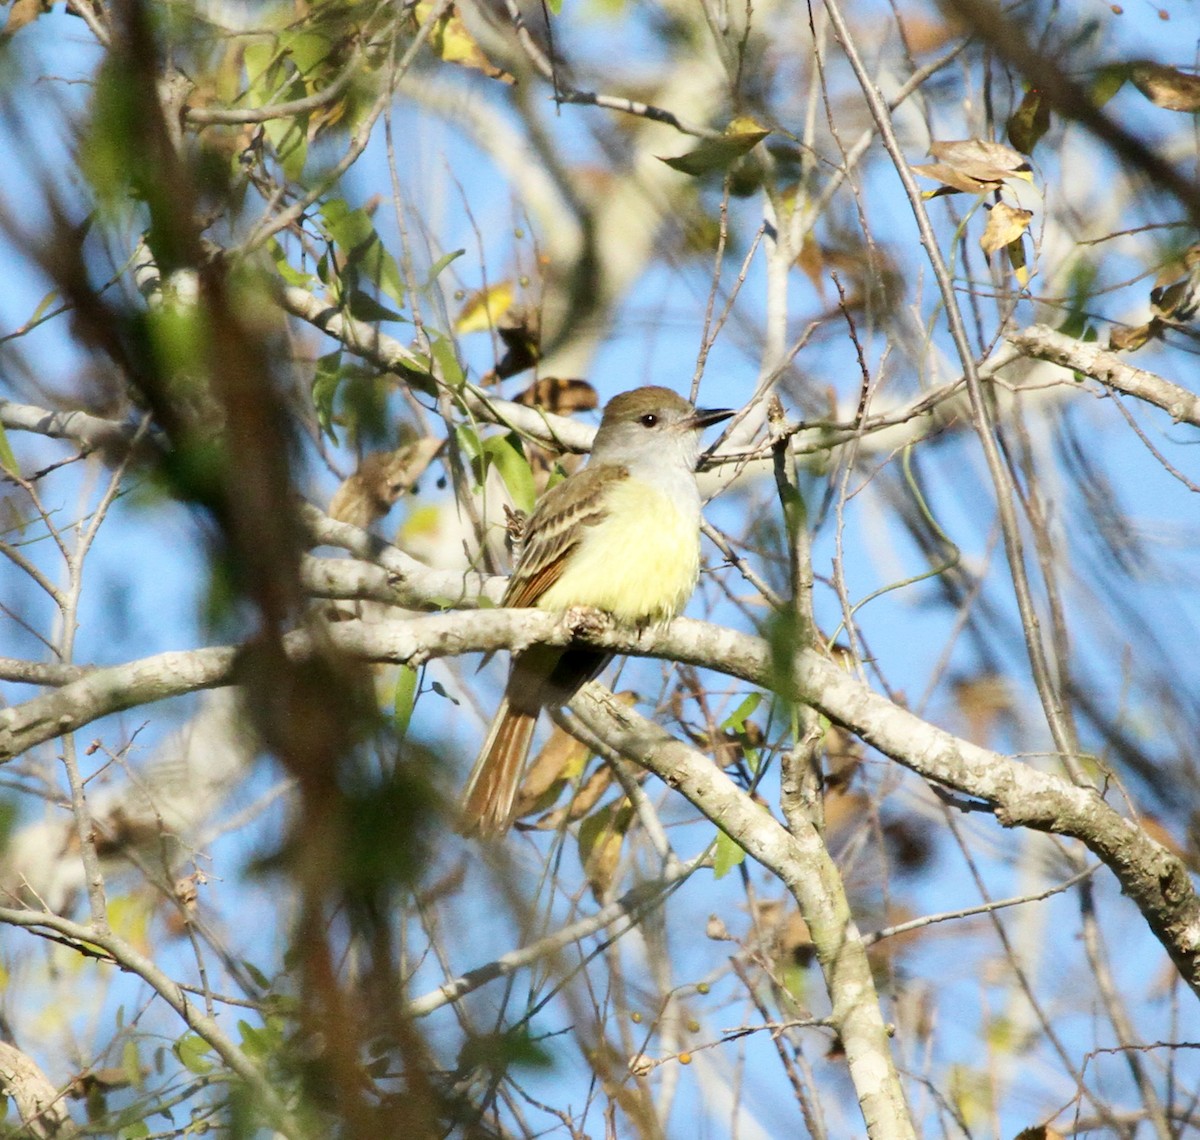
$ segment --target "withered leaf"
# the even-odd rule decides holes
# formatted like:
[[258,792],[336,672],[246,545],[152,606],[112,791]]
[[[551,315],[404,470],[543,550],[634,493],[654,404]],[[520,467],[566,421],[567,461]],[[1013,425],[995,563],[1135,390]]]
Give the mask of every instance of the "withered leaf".
[[[488,77],[510,84],[515,83],[515,77],[493,64],[480,47],[461,18],[455,5],[450,4],[435,23],[428,41],[429,45],[444,61],[480,71]],[[414,7],[414,17],[419,27],[434,11],[435,5],[431,0],[422,0]]]
[[985,253],[990,254],[1018,240],[1028,227],[1033,217],[1032,211],[1013,207],[1001,201],[990,207],[986,226],[980,242]]
[[1157,318],[1153,318],[1149,323],[1134,327],[1115,327],[1110,331],[1109,342],[1109,349],[1116,351],[1136,351],[1161,332],[1162,322]]
[[961,192],[979,195],[995,187],[996,183],[982,182],[959,171],[950,165],[940,164],[913,164],[911,168],[914,172],[945,184],[937,190],[923,192],[923,196],[931,198],[949,193]]
[[364,457],[357,471],[340,485],[331,500],[329,510],[330,517],[365,529],[386,515],[402,494],[413,486],[425,471],[443,445],[443,441],[432,436],[407,442],[392,452],[372,452]]
[[1155,316],[1174,323],[1184,323],[1192,320],[1200,309],[1200,242],[1188,248],[1181,258],[1172,261],[1160,271],[1150,295],[1151,306]]
[[1,35],[5,37],[12,36],[23,27],[32,22],[39,16],[51,10],[51,0],[14,0],[10,10],[9,15]]
[[578,839],[579,857],[596,900],[605,900],[612,886],[619,863],[624,838],[635,818],[635,811],[623,797],[619,802],[606,806],[584,820],[579,829]]
[[1018,282],[1022,288],[1027,286],[1030,278],[1023,238],[1018,237],[1004,246],[1011,267]]
[[1014,177],[1028,181],[1032,181],[1029,163],[1022,154],[1003,144],[981,139],[965,139],[967,140],[936,141],[930,145],[930,154],[941,163],[951,166],[961,173],[983,182],[998,182]]
[[541,408],[554,413],[565,415],[598,408],[599,398],[593,386],[582,379],[550,377],[543,377],[536,381],[514,398],[517,403],[527,406]]
[[933,164],[913,165],[912,170],[943,183],[945,188],[926,193],[927,198],[955,191],[980,194],[992,189],[1007,179],[1014,178],[1032,181],[1029,164],[1022,154],[1002,144],[981,139],[934,141],[930,147],[930,154],[939,161]]
[[1178,112],[1194,112],[1200,109],[1200,76],[1150,61],[1142,61],[1133,65],[1130,71],[1130,78],[1139,91],[1156,106]]

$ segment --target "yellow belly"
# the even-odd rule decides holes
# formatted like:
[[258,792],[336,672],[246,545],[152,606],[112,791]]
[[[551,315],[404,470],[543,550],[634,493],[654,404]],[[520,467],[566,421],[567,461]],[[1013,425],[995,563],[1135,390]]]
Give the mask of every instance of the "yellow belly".
[[608,516],[596,526],[587,528],[584,539],[571,555],[559,579],[538,598],[537,607],[561,611],[580,604],[608,611],[620,621],[632,624],[669,619],[683,608],[695,587],[699,566],[699,529],[698,504],[679,504],[660,491],[631,479],[608,488],[606,499],[610,507]]

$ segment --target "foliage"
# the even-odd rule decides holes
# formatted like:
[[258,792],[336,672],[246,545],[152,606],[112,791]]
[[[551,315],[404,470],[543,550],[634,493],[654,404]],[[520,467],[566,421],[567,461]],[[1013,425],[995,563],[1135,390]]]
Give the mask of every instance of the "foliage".
[[[0,849],[5,1134],[300,1137],[792,1135],[1192,1136],[1197,1127],[1196,665],[1197,565],[1190,508],[1200,400],[1189,389],[1200,283],[1194,118],[1200,81],[1176,51],[1196,31],[1190,10],[1084,12],[1045,2],[1009,15],[979,0],[924,7],[706,3],[531,5],[274,0],[248,5],[150,0],[12,1],[0,46],[3,136],[0,460],[4,475]],[[591,618],[495,609],[526,514],[587,452],[599,403],[651,381],[739,412],[703,467],[709,541],[691,623],[631,631]],[[493,706],[506,649],[571,637],[628,657],[556,714],[524,777],[515,831],[491,845],[456,834],[454,803]]]

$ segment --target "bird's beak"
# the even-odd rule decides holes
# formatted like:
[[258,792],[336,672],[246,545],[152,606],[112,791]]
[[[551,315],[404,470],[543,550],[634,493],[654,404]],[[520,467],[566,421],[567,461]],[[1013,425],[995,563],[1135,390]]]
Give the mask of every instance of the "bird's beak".
[[732,409],[696,409],[687,422],[687,426],[695,430],[701,430],[732,417],[736,411]]

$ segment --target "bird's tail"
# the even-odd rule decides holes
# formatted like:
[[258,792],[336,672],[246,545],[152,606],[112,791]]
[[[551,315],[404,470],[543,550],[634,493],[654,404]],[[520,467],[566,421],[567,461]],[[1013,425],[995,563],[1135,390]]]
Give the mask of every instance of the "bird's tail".
[[463,835],[490,838],[504,834],[509,828],[521,777],[538,715],[513,709],[506,693],[497,711],[463,794],[458,829]]

